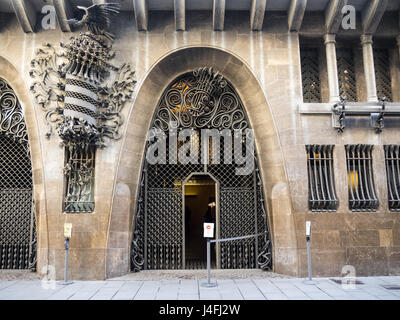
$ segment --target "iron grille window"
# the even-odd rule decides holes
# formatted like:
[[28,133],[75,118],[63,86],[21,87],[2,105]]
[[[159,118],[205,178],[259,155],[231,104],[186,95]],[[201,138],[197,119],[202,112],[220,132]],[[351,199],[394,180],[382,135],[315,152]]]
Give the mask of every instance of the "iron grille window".
[[339,84],[340,94],[346,96],[348,101],[356,102],[357,100],[356,77],[354,63],[354,59],[353,50],[348,48],[337,48],[337,64]]
[[392,88],[391,77],[389,63],[389,51],[386,49],[374,49],[374,59],[375,71],[377,91],[378,97],[381,98],[385,96],[387,101],[393,101]]
[[87,150],[76,147],[66,148],[65,153],[66,164],[64,169],[65,181],[64,211],[69,213],[88,212],[93,212],[94,208],[94,180],[95,158],[95,148],[91,145]]
[[347,163],[349,202],[349,206],[352,211],[376,211],[379,205],[379,202],[376,195],[373,176],[372,161],[372,155],[373,145],[345,145]]
[[309,209],[316,212],[321,211],[336,211],[338,204],[338,200],[336,194],[334,179],[333,162],[333,153],[334,145],[306,145],[307,156],[308,178],[308,195]]
[[400,145],[384,145],[387,179],[388,191],[389,211],[400,211]]
[[320,78],[319,75],[320,72],[319,67],[319,52],[318,48],[301,48],[300,52],[301,58],[301,70],[302,74],[303,94],[303,101],[309,103],[317,103],[321,102]]

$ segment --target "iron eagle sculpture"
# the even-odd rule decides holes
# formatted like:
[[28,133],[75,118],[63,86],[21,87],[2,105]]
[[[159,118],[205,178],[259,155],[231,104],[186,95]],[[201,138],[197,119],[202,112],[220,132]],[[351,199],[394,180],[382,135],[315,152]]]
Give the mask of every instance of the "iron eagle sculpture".
[[85,12],[83,16],[79,21],[75,18],[66,20],[69,24],[75,27],[80,27],[86,25],[91,33],[98,35],[104,35],[111,40],[113,39],[113,35],[110,33],[108,31],[111,25],[112,19],[119,13],[120,9],[120,3],[106,3],[104,4],[95,4],[89,7],[77,6],[77,10],[78,9]]
[[[121,137],[120,128],[124,122],[122,112],[123,108],[131,100],[136,82],[134,78],[135,73],[131,65],[125,63],[120,66],[116,66],[111,63],[115,55],[112,48],[114,37],[109,31],[112,20],[119,12],[119,4],[110,3],[77,8],[85,12],[81,20],[74,19],[67,21],[72,25],[79,26],[87,26],[88,30],[74,35],[68,41],[57,46],[48,43],[41,46],[36,52],[36,56],[31,62],[31,68],[30,75],[33,79],[30,89],[36,103],[45,113],[45,117],[49,124],[50,129],[46,136],[51,138],[54,126],[62,144],[71,156],[65,162],[64,173],[68,186],[65,202],[69,204],[82,203],[89,203],[87,195],[93,187],[93,175],[88,174],[93,166],[92,161],[94,150],[106,147],[106,140],[116,140]],[[82,208],[77,205],[76,212],[92,212],[94,206]],[[85,159],[78,167],[73,161],[78,158]],[[66,207],[71,212],[75,211]]]
[[36,58],[31,61],[32,69],[30,74],[35,80],[31,86],[31,91],[34,95],[36,101],[46,113],[46,119],[51,123],[55,123],[60,138],[66,146],[72,145],[87,148],[88,145],[93,144],[97,147],[104,147],[104,138],[118,139],[120,135],[118,131],[123,122],[120,112],[125,104],[131,97],[135,83],[133,68],[128,64],[124,64],[120,67],[113,66],[110,62],[114,57],[112,49],[113,36],[109,31],[112,19],[116,17],[120,9],[120,3],[108,3],[104,4],[96,4],[89,7],[76,6],[85,13],[80,20],[75,19],[67,20],[71,25],[80,26],[87,26],[88,30],[70,38],[69,43],[60,43],[61,50],[54,47],[50,44],[45,44],[37,52]]

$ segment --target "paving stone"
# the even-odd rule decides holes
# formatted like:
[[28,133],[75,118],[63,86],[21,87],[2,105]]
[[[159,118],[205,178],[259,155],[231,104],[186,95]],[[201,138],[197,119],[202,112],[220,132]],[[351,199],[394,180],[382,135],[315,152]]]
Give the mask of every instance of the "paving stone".
[[77,281],[70,285],[64,286],[57,282],[54,288],[46,288],[40,280],[0,281],[0,300],[33,300],[47,299],[54,300],[97,300],[107,300],[111,299],[120,300],[140,299],[145,300],[159,299],[164,300],[226,300],[287,299],[304,300],[308,299],[319,300],[357,300],[361,299],[388,300],[400,300],[400,291],[383,289],[379,284],[384,283],[395,283],[400,277],[383,277],[387,281],[382,281],[382,277],[360,278],[365,284],[357,286],[356,290],[346,290],[340,285],[333,283],[328,279],[318,279],[318,285],[305,285],[301,278],[287,279],[234,279],[218,280],[216,287],[209,288],[200,286],[204,280],[130,281]]
[[314,300],[333,300],[333,298],[327,294],[321,291],[319,292],[310,292],[306,294],[309,297]]
[[197,294],[178,294],[178,300],[199,300],[199,295]]
[[294,287],[295,288],[286,289],[282,291],[287,297],[292,298],[297,298],[306,297],[306,294],[299,289]]
[[269,300],[288,300],[288,297],[286,296],[282,293],[265,293],[264,296]]
[[178,295],[177,291],[176,293],[170,293],[167,292],[163,293],[158,293],[156,296],[156,300],[177,300],[178,296]]
[[358,292],[354,293],[350,293],[351,296],[359,300],[376,300],[378,299],[374,296],[365,292]]
[[134,300],[155,300],[156,296],[156,293],[153,294],[149,293],[140,293],[140,292],[134,296]]
[[111,288],[121,288],[125,283],[125,281],[106,281],[104,285],[104,287]]
[[[221,293],[222,300],[244,300],[244,297],[239,293]],[[249,300],[248,298],[247,300]]]
[[114,288],[112,287],[110,288],[104,287],[100,289],[99,289],[94,296],[91,297],[91,300],[109,300],[118,292],[118,288]]
[[93,297],[96,293],[98,291],[79,291],[70,297],[69,300],[88,300]]
[[293,297],[289,297],[289,300],[312,300],[310,297],[306,296],[297,296]]
[[377,295],[379,296],[375,296],[379,299],[382,300],[400,300],[400,297],[391,295],[387,295],[381,296]]

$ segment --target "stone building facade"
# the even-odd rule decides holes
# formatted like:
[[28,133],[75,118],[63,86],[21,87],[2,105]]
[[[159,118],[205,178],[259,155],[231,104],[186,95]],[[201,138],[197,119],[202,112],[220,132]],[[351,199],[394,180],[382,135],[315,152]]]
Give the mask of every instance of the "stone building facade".
[[[272,268],[274,272],[296,276],[307,276],[307,258],[305,232],[306,221],[311,221],[312,229],[311,241],[313,272],[314,276],[339,276],[346,265],[354,266],[357,275],[386,275],[400,273],[400,249],[399,184],[399,153],[391,150],[399,145],[400,104],[399,15],[400,3],[396,1],[297,0],[205,1],[200,5],[190,0],[184,1],[121,1],[122,11],[110,28],[115,35],[113,65],[129,63],[135,71],[136,84],[131,99],[121,110],[122,124],[120,128],[121,139],[106,140],[106,147],[96,151],[94,177],[94,208],[92,213],[65,213],[65,148],[59,146],[59,137],[54,133],[47,137],[48,123],[32,92],[31,63],[45,42],[58,47],[60,41],[67,43],[70,37],[78,35],[81,30],[69,30],[62,17],[72,17],[70,9],[79,1],[33,1],[11,0],[0,4],[0,76],[13,90],[22,110],[28,136],[32,169],[37,258],[36,267],[38,273],[44,274],[53,266],[57,278],[62,278],[64,271],[64,223],[73,223],[73,233],[70,243],[70,279],[103,279],[122,275],[131,271],[132,241],[146,147],[146,136],[163,92],[179,77],[200,68],[213,68],[232,86],[242,103],[254,134],[271,245]],[[43,5],[54,6],[58,21],[55,29],[44,30],[41,23],[46,14],[40,13]],[[342,19],[351,16],[351,8],[355,8],[355,29],[343,29]],[[352,6],[349,11],[341,12],[344,5]],[[92,1],[80,1],[88,7]],[[384,94],[387,98],[386,103],[380,100]]]

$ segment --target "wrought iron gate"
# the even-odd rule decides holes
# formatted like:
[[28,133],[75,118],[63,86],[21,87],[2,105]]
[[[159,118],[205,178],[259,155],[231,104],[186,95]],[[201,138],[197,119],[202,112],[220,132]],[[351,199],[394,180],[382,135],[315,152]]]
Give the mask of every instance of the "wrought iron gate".
[[32,170],[26,128],[21,107],[13,90],[4,80],[0,78],[0,269],[35,269],[36,263],[36,242],[35,219],[33,197]]
[[[256,155],[254,151],[255,169],[245,175],[236,175],[237,164],[229,163],[215,163],[211,161],[206,164],[191,161],[184,163],[176,158],[183,144],[188,144],[190,151],[199,156],[201,143],[200,129],[237,130],[250,128],[242,103],[233,88],[222,76],[210,69],[203,68],[181,76],[165,91],[156,110],[151,127],[165,134],[166,148],[157,150],[156,155],[161,159],[168,159],[169,163],[149,163],[145,158],[138,193],[131,250],[131,271],[138,271],[145,269],[182,269],[184,264],[183,240],[182,183],[191,173],[208,172],[219,181],[219,229],[221,238],[254,234],[260,232],[269,231],[260,175]],[[221,268],[257,268],[270,269],[272,265],[270,236],[268,232],[264,238],[239,240],[221,244],[218,255]],[[175,143],[176,136],[184,129],[191,129],[194,133],[184,141]],[[220,158],[225,159],[225,142],[222,138],[219,145]],[[211,144],[209,151],[209,160],[213,158],[218,144]],[[146,144],[146,155],[152,143]]]

